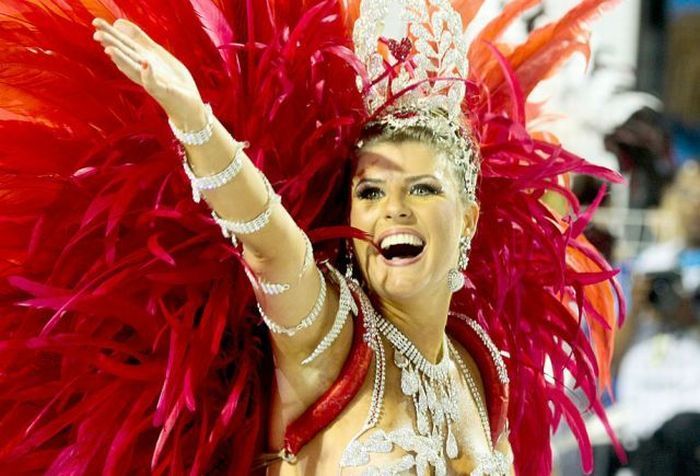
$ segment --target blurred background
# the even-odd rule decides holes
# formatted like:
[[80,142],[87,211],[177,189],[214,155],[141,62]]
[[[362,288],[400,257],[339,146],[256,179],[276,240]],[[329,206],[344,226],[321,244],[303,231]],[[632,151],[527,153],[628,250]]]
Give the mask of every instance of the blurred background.
[[[546,113],[533,127],[553,132],[565,147],[595,163],[621,171],[627,184],[611,186],[586,235],[621,270],[620,281],[627,297],[628,314],[616,341],[613,365],[613,387],[605,399],[611,424],[627,454],[628,463],[620,462],[601,423],[591,415],[588,428],[595,451],[595,475],[641,476],[700,475],[700,0],[623,0],[592,23],[591,54],[588,65],[581,54],[568,63],[560,74],[540,86],[529,99],[546,102]],[[568,476],[582,474],[575,439],[563,424],[554,439],[555,475]],[[515,41],[534,28],[559,16],[578,1],[551,0],[543,2],[509,33]],[[574,190],[583,204],[591,204],[602,184],[586,177],[573,177]],[[484,20],[503,5],[503,1],[492,1],[484,10]],[[580,406],[585,410],[588,403],[581,399]]]

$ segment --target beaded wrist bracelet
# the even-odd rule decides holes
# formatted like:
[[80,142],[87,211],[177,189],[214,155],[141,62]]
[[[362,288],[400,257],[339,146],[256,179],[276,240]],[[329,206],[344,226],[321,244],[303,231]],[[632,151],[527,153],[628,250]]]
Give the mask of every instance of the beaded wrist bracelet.
[[185,145],[202,145],[210,140],[213,134],[214,117],[210,104],[206,103],[205,105],[206,123],[204,127],[197,131],[184,131],[175,126],[171,119],[168,120],[169,125],[173,133],[178,140]]
[[211,214],[215,221],[220,227],[224,236],[230,238],[234,246],[239,245],[235,235],[248,234],[256,233],[265,227],[269,222],[273,209],[273,205],[280,203],[281,198],[274,190],[264,174],[260,173],[268,193],[268,198],[266,207],[260,214],[251,220],[247,221],[240,221],[228,220],[221,217],[213,210]]
[[186,154],[183,160],[183,167],[187,176],[191,182],[193,200],[197,203],[201,202],[202,191],[215,189],[220,187],[231,181],[240,171],[243,165],[243,159],[244,150],[249,144],[246,142],[237,142],[236,144],[238,147],[232,160],[226,168],[220,172],[211,176],[197,177],[189,165]]

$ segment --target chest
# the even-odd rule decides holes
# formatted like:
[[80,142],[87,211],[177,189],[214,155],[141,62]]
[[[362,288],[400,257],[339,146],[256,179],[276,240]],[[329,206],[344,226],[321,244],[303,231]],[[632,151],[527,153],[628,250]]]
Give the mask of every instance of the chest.
[[[417,428],[417,410],[413,398],[402,391],[402,371],[394,365],[385,365],[383,380],[375,358],[359,393],[336,419],[303,448],[294,464],[280,462],[269,468],[268,475],[288,475],[339,474],[343,475],[380,474],[469,474],[477,465],[477,455],[488,451],[488,444],[478,409],[463,378],[459,379],[459,372],[455,377],[459,387],[455,395],[458,413],[456,420],[460,423],[450,425],[456,443],[457,455],[453,458],[446,458],[440,446],[445,445],[446,437],[431,438]],[[367,420],[374,410],[378,413],[374,426],[367,428]],[[380,408],[377,408],[377,387],[384,387]],[[419,466],[426,471],[419,471]]]

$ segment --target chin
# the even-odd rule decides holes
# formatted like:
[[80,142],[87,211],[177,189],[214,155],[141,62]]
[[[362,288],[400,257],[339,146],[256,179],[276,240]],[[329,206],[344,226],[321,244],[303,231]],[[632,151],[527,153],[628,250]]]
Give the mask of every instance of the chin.
[[387,298],[393,301],[400,301],[412,298],[420,294],[419,290],[416,289],[416,286],[412,286],[406,283],[388,283],[379,290],[375,290],[375,292],[379,291],[380,296]]
[[396,301],[409,299],[420,295],[426,292],[428,279],[425,277],[421,277],[417,270],[401,269],[390,269],[383,276],[371,281],[376,284],[372,287],[374,292],[385,298]]

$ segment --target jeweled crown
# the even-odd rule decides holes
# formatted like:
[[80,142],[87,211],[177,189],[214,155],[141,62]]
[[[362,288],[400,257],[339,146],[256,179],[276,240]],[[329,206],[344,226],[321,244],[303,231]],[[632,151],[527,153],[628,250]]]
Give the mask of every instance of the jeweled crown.
[[478,154],[474,142],[462,122],[462,104],[466,93],[467,61],[467,44],[460,17],[448,0],[363,0],[360,7],[360,14],[354,25],[353,38],[356,56],[365,64],[367,78],[358,78],[358,88],[362,93],[370,119],[366,127],[370,129],[384,128],[391,132],[405,128],[420,127],[430,129],[434,134],[436,145],[448,151],[453,161],[464,174],[464,186],[468,199],[474,200],[478,170]]
[[[460,113],[466,89],[464,81],[467,75],[467,42],[463,31],[461,19],[448,0],[365,0],[361,4],[359,17],[354,26],[353,33],[355,53],[365,64],[370,84],[357,83],[363,94],[368,111],[371,115],[383,108],[399,108],[444,109],[450,118],[456,118]],[[397,31],[401,38],[389,38],[392,29]],[[389,16],[389,7],[394,7]]]

